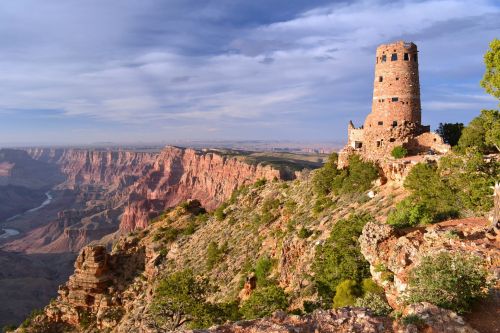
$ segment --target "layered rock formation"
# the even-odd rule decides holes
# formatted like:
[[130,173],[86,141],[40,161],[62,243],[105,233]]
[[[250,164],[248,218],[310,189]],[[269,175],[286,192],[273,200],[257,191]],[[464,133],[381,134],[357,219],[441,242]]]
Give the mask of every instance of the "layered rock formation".
[[83,149],[31,148],[26,151],[33,159],[51,164],[57,165],[66,177],[63,186],[71,188],[83,185],[94,185],[110,187],[117,189],[122,189],[133,184],[138,178],[144,175],[154,162],[157,154],[153,153],[126,151],[115,151]]
[[453,251],[467,253],[473,253],[483,258],[492,276],[500,278],[500,242],[486,237],[490,227],[487,219],[472,218],[470,219],[454,220],[440,223],[429,226],[410,229],[402,232],[394,229],[390,226],[385,224],[369,223],[365,226],[360,240],[361,250],[365,258],[369,261],[371,273],[374,280],[384,287],[389,303],[396,308],[401,307],[401,297],[407,289],[408,278],[410,270],[418,265],[424,256],[431,255],[443,251]]
[[213,210],[231,195],[234,190],[243,185],[251,184],[257,180],[263,178],[268,180],[281,179],[283,175],[280,171],[269,166],[251,165],[234,158],[227,158],[223,156],[211,153],[201,153],[191,149],[182,149],[174,147],[167,147],[160,153],[151,170],[133,186],[133,191],[129,198],[130,203],[126,209],[120,225],[121,230],[127,231],[146,227],[150,217],[167,208],[189,199],[198,199],[206,209]]

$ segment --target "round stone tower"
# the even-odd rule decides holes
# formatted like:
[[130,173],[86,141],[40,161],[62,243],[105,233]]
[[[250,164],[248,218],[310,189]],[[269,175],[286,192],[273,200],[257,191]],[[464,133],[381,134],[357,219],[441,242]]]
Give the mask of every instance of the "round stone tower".
[[431,151],[441,153],[446,152],[450,147],[443,142],[441,137],[435,133],[430,133],[430,127],[421,125],[421,109],[418,64],[418,53],[417,46],[413,43],[400,41],[381,45],[376,49],[374,89],[373,93],[372,110],[365,120],[364,126],[357,129],[351,121],[348,126],[348,143],[339,153],[339,167],[347,166],[349,156],[357,154],[368,160],[379,162],[391,157],[392,150],[397,146],[404,146],[411,155],[422,154]]
[[372,108],[372,112],[366,119],[364,127],[366,131],[370,128],[376,129],[392,127],[405,123],[421,124],[421,111],[417,45],[413,43],[399,41],[394,43],[381,45],[376,49],[375,70],[375,75]]

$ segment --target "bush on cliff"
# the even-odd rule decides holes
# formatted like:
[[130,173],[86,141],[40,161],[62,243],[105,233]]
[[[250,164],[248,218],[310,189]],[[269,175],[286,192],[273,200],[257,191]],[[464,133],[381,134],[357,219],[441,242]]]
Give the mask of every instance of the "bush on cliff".
[[336,154],[331,156],[325,165],[315,173],[313,180],[313,188],[316,193],[321,196],[333,193],[336,195],[357,193],[361,193],[367,190],[372,186],[372,182],[377,179],[379,174],[377,168],[373,163],[363,161],[358,155],[354,155],[349,158],[349,166],[345,169],[337,169],[337,158]]
[[207,248],[207,252],[206,257],[207,257],[206,262],[207,269],[210,270],[218,263],[219,263],[228,249],[228,245],[226,241],[222,246],[219,247],[217,243],[212,241],[213,242],[210,242]]
[[363,226],[372,219],[370,215],[364,214],[358,215],[351,215],[348,219],[340,220],[335,224],[329,237],[325,242],[317,247],[313,267],[315,284],[319,294],[326,303],[325,306],[329,306],[334,296],[337,285],[343,281],[349,279],[359,283],[366,277],[370,277],[369,264],[364,258],[360,251],[358,239],[362,232]]
[[391,152],[391,154],[394,158],[398,159],[406,157],[408,154],[408,153],[407,149],[401,146],[395,146]]
[[275,285],[270,285],[265,287],[259,288],[253,291],[249,299],[244,302],[241,308],[241,312],[245,319],[252,319],[270,316],[274,312],[278,310],[286,310],[288,306],[288,299],[283,289]]
[[361,291],[356,281],[352,280],[345,280],[338,284],[335,291],[335,295],[333,299],[333,307],[338,308],[353,305],[355,304],[357,298],[361,295]]
[[419,265],[411,271],[409,278],[407,303],[428,302],[444,308],[450,309],[459,313],[463,313],[469,310],[474,301],[484,296],[485,290],[487,286],[487,273],[483,266],[482,260],[477,256],[460,253],[441,252],[435,255],[424,257]]
[[196,277],[191,270],[186,270],[175,272],[161,280],[156,288],[153,300],[150,309],[155,323],[158,328],[164,329],[172,331],[184,325],[194,328],[210,326],[213,322],[214,310],[214,306],[206,301],[206,297],[213,291],[207,279]]

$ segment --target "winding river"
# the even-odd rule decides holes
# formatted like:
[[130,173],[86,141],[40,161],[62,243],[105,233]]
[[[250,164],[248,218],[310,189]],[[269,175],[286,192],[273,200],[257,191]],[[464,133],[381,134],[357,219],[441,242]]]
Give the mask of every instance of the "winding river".
[[[53,198],[53,197],[50,192],[51,191],[49,191],[45,193],[46,199],[42,203],[42,204],[34,208],[28,210],[23,213],[15,215],[7,219],[6,222],[12,221],[13,220],[26,214],[34,212],[39,210],[48,205],[52,202]],[[18,235],[20,233],[17,229],[2,229],[3,233],[0,233],[0,239],[5,239],[14,236]]]

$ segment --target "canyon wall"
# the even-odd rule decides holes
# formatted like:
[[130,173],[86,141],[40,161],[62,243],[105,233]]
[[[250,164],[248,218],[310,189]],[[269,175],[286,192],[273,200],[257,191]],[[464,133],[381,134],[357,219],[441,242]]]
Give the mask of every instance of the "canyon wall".
[[282,172],[269,166],[253,165],[248,164],[235,158],[230,158],[211,153],[201,153],[191,149],[182,149],[174,147],[166,147],[159,155],[151,170],[135,184],[129,198],[129,204],[126,209],[121,222],[120,229],[126,231],[146,227],[149,219],[163,210],[176,205],[183,201],[190,199],[198,199],[206,209],[213,210],[230,196],[234,190],[241,186],[253,183],[260,178],[271,180],[284,178]]
[[54,216],[51,221],[31,230],[3,247],[8,250],[30,253],[47,253],[76,252],[88,243],[119,231],[124,232],[146,227],[149,220],[168,208],[189,199],[198,199],[206,209],[213,210],[230,196],[234,190],[243,185],[252,183],[261,178],[270,180],[283,178],[282,172],[269,166],[251,165],[233,157],[225,157],[217,154],[173,147],[166,147],[159,153],[124,151],[73,149],[32,148],[23,153],[35,163],[56,166],[65,179],[56,186],[54,191],[70,191],[76,198],[70,206],[61,206],[58,216]]
[[119,151],[76,149],[38,148],[31,148],[26,151],[33,159],[51,164],[55,164],[59,166],[60,170],[67,178],[63,184],[65,187],[72,188],[82,185],[96,185],[121,189],[131,185],[141,176],[145,174],[151,167],[154,162],[157,155],[156,153],[127,151]]

